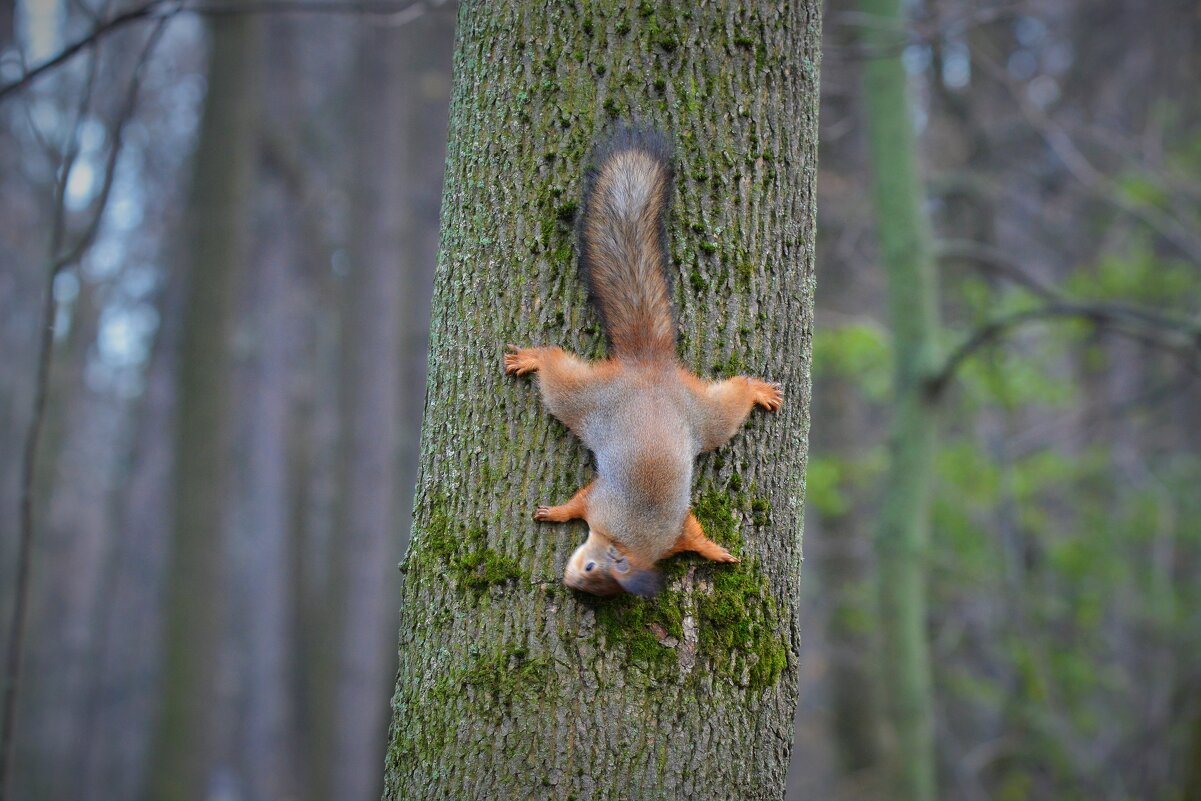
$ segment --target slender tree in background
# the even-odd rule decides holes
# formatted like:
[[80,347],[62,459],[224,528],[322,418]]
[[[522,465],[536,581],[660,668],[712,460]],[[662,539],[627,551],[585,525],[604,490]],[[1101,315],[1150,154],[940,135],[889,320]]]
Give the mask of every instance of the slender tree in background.
[[234,289],[246,264],[251,191],[256,152],[257,67],[259,43],[258,21],[250,16],[232,16],[212,21],[207,94],[194,161],[193,182],[181,250],[189,279],[179,369],[175,510],[168,580],[162,704],[152,764],[149,796],[163,801],[205,798],[217,745],[218,675],[221,654],[223,530],[227,477],[228,341]]
[[862,0],[861,7],[866,16],[862,41],[870,56],[864,68],[870,162],[880,259],[887,276],[888,307],[892,325],[895,371],[890,456],[877,531],[881,620],[887,668],[883,671],[896,739],[896,797],[902,801],[933,801],[936,792],[931,679],[926,627],[926,565],[929,536],[931,481],[935,443],[935,407],[926,385],[937,360],[937,298],[929,224],[924,211],[924,190],[919,176],[906,77],[901,58],[905,27],[899,0]]
[[105,566],[110,556],[112,529],[107,500],[112,496],[118,453],[114,445],[121,432],[121,411],[104,389],[88,385],[86,377],[98,326],[97,287],[81,281],[70,332],[52,371],[57,373],[50,413],[62,430],[51,440],[55,447],[47,452],[52,480],[48,482],[38,549],[49,558],[41,559],[31,610],[33,619],[29,678],[22,702],[27,728],[29,777],[37,779],[35,788],[47,798],[77,798],[83,793],[85,741],[82,737],[87,704],[95,674],[89,658],[94,652],[99,626],[98,599]]
[[[808,419],[819,15],[817,3],[724,2],[687,10],[622,4],[557,5],[515,1],[464,4],[460,14],[440,258],[435,286],[429,379],[413,540],[404,563],[399,673],[385,780],[385,798],[779,798],[783,791],[796,697],[801,508]],[[674,136],[679,164],[671,237],[684,362],[704,374],[748,372],[784,382],[788,398],[780,416],[758,421],[730,446],[700,462],[694,504],[709,533],[741,554],[742,564],[717,568],[686,558],[671,561],[668,590],[655,600],[590,598],[571,593],[560,582],[564,563],[584,532],[535,524],[530,516],[537,503],[564,499],[587,479],[587,455],[565,430],[538,413],[536,392],[502,375],[501,356],[506,341],[553,342],[586,354],[599,354],[603,342],[575,269],[571,228],[590,142],[614,117],[652,121]]]
[[[261,168],[255,189],[256,234],[250,268],[241,282],[240,338],[252,344],[244,361],[243,396],[237,401],[236,439],[245,458],[238,460],[237,489],[231,492],[240,514],[232,532],[239,544],[234,562],[234,596],[243,611],[235,616],[245,672],[241,737],[229,737],[223,757],[238,766],[250,799],[296,800],[304,782],[304,763],[299,758],[296,706],[296,634],[292,551],[296,520],[288,452],[291,429],[291,385],[302,361],[295,353],[299,336],[298,286],[302,284],[302,243],[295,200],[277,172]],[[297,45],[296,21],[285,18],[265,21],[263,83],[273,89],[264,95],[252,144],[263,148],[282,127],[295,123],[301,75],[294,53]]]
[[[402,358],[400,413],[400,468],[397,500],[403,546],[407,546],[419,452],[419,439],[425,391],[431,294],[439,240],[439,224],[446,150],[451,63],[454,45],[455,17],[454,2],[427,12],[403,28],[403,48],[407,57],[403,73],[408,76],[402,98],[406,134],[401,162],[405,245],[397,255],[404,280],[404,303],[401,322]],[[388,622],[394,629],[395,615]],[[389,663],[394,662],[394,653],[390,653]]]
[[342,311],[342,376],[340,527],[335,553],[337,597],[341,599],[340,619],[334,629],[339,636],[330,769],[330,798],[363,799],[378,797],[387,710],[382,702],[392,671],[388,633],[396,613],[396,557],[398,553],[398,429],[401,355],[399,351],[404,279],[396,261],[406,245],[400,216],[402,185],[399,168],[406,144],[400,101],[407,78],[402,71],[404,51],[398,44],[401,31],[366,20],[359,22],[354,84],[356,89],[349,260]]
[[[862,182],[849,180],[862,162],[863,109],[860,102],[863,61],[845,56],[858,32],[844,25],[826,28],[821,111],[823,134],[820,152],[817,339],[815,343],[813,434],[811,438],[811,475],[822,469],[837,482],[831,494],[819,488],[808,493],[806,522],[810,537],[810,576],[817,576],[804,590],[821,607],[828,608],[824,637],[829,666],[822,668],[818,659],[808,663],[829,682],[829,744],[835,754],[833,766],[834,788],[820,793],[836,800],[880,797],[886,750],[886,716],[880,684],[882,677],[877,620],[876,578],[872,544],[873,497],[864,473],[882,429],[861,386],[865,369],[862,348],[871,346],[880,327],[863,318],[865,299],[874,295],[873,265],[867,264],[844,243],[862,239],[869,226],[863,215],[864,198],[855,192]],[[834,0],[825,7],[830,16],[853,10],[857,0]],[[802,799],[813,795],[796,788]],[[817,756],[797,754],[798,761]]]
[[166,543],[163,534],[172,486],[173,442],[168,432],[174,431],[184,281],[177,274],[160,294],[158,304],[163,322],[158,330],[146,370],[147,385],[133,415],[139,424],[124,456],[129,465],[123,489],[114,502],[113,516],[116,540],[101,596],[103,605],[92,666],[95,683],[79,737],[86,747],[81,801],[107,801],[112,798],[138,798],[142,792],[157,704],[155,683],[146,680],[158,667],[158,644],[162,626],[162,597]]
[[355,80],[356,145],[351,200],[351,257],[345,288],[343,338],[343,473],[341,544],[334,555],[340,566],[344,611],[336,631],[341,632],[329,793],[338,799],[376,799],[379,795],[388,716],[386,701],[395,673],[395,637],[399,578],[396,568],[408,537],[405,522],[411,519],[428,324],[428,305],[437,245],[438,213],[445,147],[449,66],[455,17],[446,10],[430,10],[399,29],[367,21],[359,24]]

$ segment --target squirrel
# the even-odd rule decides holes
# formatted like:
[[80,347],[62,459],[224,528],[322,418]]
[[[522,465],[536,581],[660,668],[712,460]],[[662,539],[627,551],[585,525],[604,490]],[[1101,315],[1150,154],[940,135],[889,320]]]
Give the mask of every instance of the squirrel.
[[719,447],[733,437],[755,405],[774,412],[784,400],[780,385],[745,376],[708,382],[681,365],[676,353],[676,332],[666,228],[674,179],[670,144],[660,131],[623,124],[607,139],[594,146],[577,227],[580,268],[610,344],[608,359],[590,363],[558,347],[508,347],[503,359],[505,372],[519,376],[536,372],[543,402],[548,411],[564,423],[595,455],[596,477],[562,506],[538,506],[534,519],[558,523],[583,518],[589,526],[588,538],[571,556],[563,578],[569,587],[605,597],[624,591],[650,598],[663,587],[662,574],[654,567],[660,559],[688,550],[716,562],[733,563],[739,560],[708,538],[689,507],[693,465],[698,454]]

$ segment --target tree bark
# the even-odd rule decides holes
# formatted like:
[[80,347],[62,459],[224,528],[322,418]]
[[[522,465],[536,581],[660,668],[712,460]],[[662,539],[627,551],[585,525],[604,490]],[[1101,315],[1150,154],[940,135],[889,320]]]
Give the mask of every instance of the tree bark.
[[[783,793],[796,699],[799,635],[797,609],[809,394],[819,15],[817,3],[723,2],[697,7],[589,3],[545,4],[514,1],[464,4],[460,13],[439,265],[435,285],[429,375],[413,540],[404,563],[399,674],[385,778],[385,798],[778,799]],[[590,142],[613,117],[638,118],[667,130],[677,143],[676,199],[669,226],[683,363],[706,375],[744,372],[784,383],[786,407],[774,417],[758,416],[733,443],[699,462],[694,504],[710,535],[742,554],[741,565],[717,567],[686,557],[669,561],[669,588],[655,600],[597,599],[569,592],[560,579],[568,555],[584,534],[580,526],[537,526],[530,517],[537,503],[565,501],[590,475],[583,446],[541,410],[532,385],[502,376],[501,355],[505,342],[558,344],[595,358],[604,342],[575,269],[571,228]]]
[[882,627],[885,650],[885,678],[897,743],[897,780],[895,796],[903,801],[933,801],[936,791],[930,663],[926,630],[926,565],[929,537],[930,494],[935,442],[935,407],[925,384],[937,357],[937,299],[929,227],[924,208],[924,189],[919,178],[906,75],[900,58],[905,33],[899,0],[862,0],[861,9],[872,19],[863,26],[865,46],[873,55],[865,67],[865,94],[872,179],[881,262],[888,279],[888,304],[892,327],[895,364],[894,412],[890,442],[890,461],[877,534]]
[[[410,84],[401,99],[406,136],[401,171],[404,194],[403,216],[406,245],[399,255],[404,299],[401,334],[400,454],[398,512],[402,521],[410,521],[419,454],[419,438],[425,391],[432,285],[438,252],[442,183],[445,170],[451,67],[454,44],[455,16],[449,8],[426,13],[402,29],[406,59],[404,70]],[[402,550],[408,543],[408,526],[402,530]],[[388,624],[394,626],[394,616]]]
[[247,233],[256,148],[258,21],[246,15],[213,20],[207,97],[195,156],[193,185],[187,215],[183,259],[187,265],[189,280],[180,358],[176,482],[172,551],[169,560],[162,705],[151,772],[150,797],[163,801],[205,798],[217,749],[216,720],[224,574],[222,566],[228,461],[226,446],[229,366],[227,349],[234,287],[246,261]]

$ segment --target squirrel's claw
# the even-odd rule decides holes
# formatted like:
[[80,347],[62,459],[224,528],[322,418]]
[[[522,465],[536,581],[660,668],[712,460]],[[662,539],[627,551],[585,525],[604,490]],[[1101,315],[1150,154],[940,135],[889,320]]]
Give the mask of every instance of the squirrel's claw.
[[783,402],[783,389],[780,384],[761,381],[757,379],[752,379],[754,387],[754,403],[759,406],[769,411],[774,412],[780,408]]
[[506,347],[510,352],[503,354],[504,368],[506,373],[521,376],[538,369],[538,361],[533,349],[524,349],[510,343]]
[[720,553],[711,558],[713,562],[735,564],[740,562],[739,559],[731,554],[723,547],[718,546],[720,550]]

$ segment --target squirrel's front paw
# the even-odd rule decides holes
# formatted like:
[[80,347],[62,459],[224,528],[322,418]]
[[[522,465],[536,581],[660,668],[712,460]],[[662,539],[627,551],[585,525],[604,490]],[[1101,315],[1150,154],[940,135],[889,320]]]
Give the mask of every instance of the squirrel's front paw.
[[748,379],[752,389],[754,403],[769,411],[777,411],[783,403],[783,390],[779,384],[766,382],[758,379]]
[[538,357],[536,348],[520,348],[512,344],[507,344],[509,352],[504,355],[504,365],[506,373],[522,376],[538,369]]

